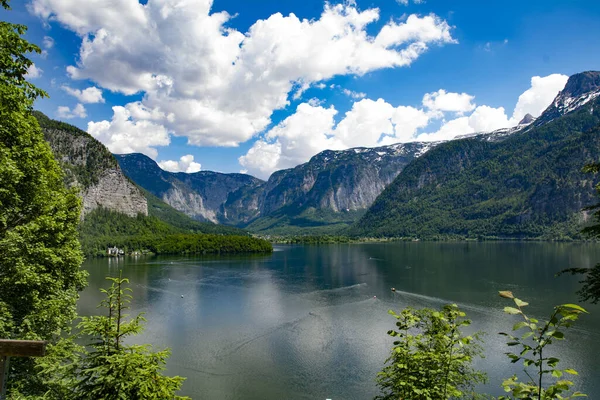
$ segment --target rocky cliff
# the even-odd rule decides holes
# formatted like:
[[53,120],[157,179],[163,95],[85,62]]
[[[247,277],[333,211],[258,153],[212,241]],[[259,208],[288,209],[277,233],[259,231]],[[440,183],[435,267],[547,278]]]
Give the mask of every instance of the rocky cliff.
[[275,230],[283,232],[288,226],[319,229],[324,228],[329,224],[345,224],[351,222],[367,209],[384,189],[402,170],[410,162],[439,143],[416,143],[397,144],[373,148],[355,148],[338,151],[326,150],[314,156],[306,163],[290,169],[275,172],[263,186],[256,202],[258,218],[249,225],[249,229],[260,231],[267,230]]
[[227,200],[229,195],[242,188],[250,189],[261,185],[263,181],[246,174],[225,174],[208,171],[201,171],[193,174],[179,173],[172,173],[161,169],[155,161],[141,154],[114,155],[127,176],[142,187],[176,209],[197,220],[216,222],[229,222],[234,225],[239,221],[235,219],[230,219],[223,211],[222,206]]
[[147,200],[141,192],[122,172],[118,164],[110,152],[102,144],[85,132],[71,125],[50,119],[40,112],[33,112],[43,130],[45,138],[49,143],[55,155],[65,173],[65,182],[67,186],[79,188],[83,202],[82,218],[96,208],[101,207],[132,216],[139,214],[148,215]]
[[141,154],[115,155],[122,169],[129,178],[173,207],[196,219],[240,226],[248,225],[250,229],[263,230],[263,226],[286,225],[320,226],[335,222],[340,219],[350,223],[374,201],[381,192],[411,160],[425,153],[438,143],[410,143],[370,148],[357,148],[340,151],[324,151],[314,156],[309,162],[290,169],[277,171],[265,182],[245,174],[225,174],[208,171],[203,171],[191,174],[183,173],[173,173],[162,170],[153,160]]

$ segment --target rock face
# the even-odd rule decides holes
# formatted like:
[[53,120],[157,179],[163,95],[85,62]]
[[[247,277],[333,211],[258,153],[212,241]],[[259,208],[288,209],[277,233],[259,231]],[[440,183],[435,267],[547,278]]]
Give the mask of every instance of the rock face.
[[596,71],[588,71],[571,76],[568,80],[564,89],[560,92],[552,103],[534,123],[535,126],[539,126],[576,110],[588,103],[593,101],[600,96],[600,72]]
[[132,217],[138,214],[148,215],[148,207],[146,199],[137,187],[126,178],[119,168],[112,168],[104,170],[99,178],[98,183],[90,186],[83,191],[83,216],[97,208],[101,207],[122,213]]
[[83,202],[82,218],[91,211],[99,207],[105,208],[131,216],[135,216],[139,214],[148,215],[147,200],[143,194],[122,172],[118,164],[106,147],[88,134],[71,125],[50,119],[40,112],[34,112],[48,142],[65,173],[65,184],[70,187],[79,187]]
[[248,190],[261,185],[263,181],[246,174],[225,174],[208,171],[201,171],[193,174],[179,173],[173,173],[162,170],[153,160],[142,154],[114,155],[126,175],[139,185],[176,209],[197,220],[216,222],[228,222],[235,225],[239,220],[229,218],[228,214],[223,212],[222,206],[231,194],[243,188]]
[[478,135],[441,144],[407,166],[381,194],[362,218],[353,227],[352,234],[369,236],[398,236],[428,238],[455,236],[470,237],[531,238],[551,239],[577,237],[587,216],[581,209],[597,202],[594,187],[599,177],[581,172],[583,165],[600,159],[600,103],[598,73],[587,72],[570,78],[565,88],[539,118],[526,125],[520,125],[505,135]]
[[124,172],[135,182],[173,207],[196,219],[241,226],[246,226],[258,230],[263,218],[301,218],[303,224],[310,226],[312,221],[303,214],[319,212],[319,224],[328,223],[336,215],[364,211],[409,162],[433,147],[438,143],[411,143],[371,148],[358,148],[341,151],[328,150],[315,155],[309,162],[290,169],[274,172],[267,182],[242,174],[225,174],[207,171],[190,174],[184,173],[172,173],[162,170],[152,159],[140,154],[115,155]]
[[256,214],[258,218],[249,225],[249,229],[260,230],[298,226],[309,228],[336,222],[348,222],[354,220],[371,205],[376,198],[384,189],[402,170],[410,162],[439,143],[408,143],[371,148],[356,148],[338,151],[326,150],[314,156],[306,163],[291,169],[276,171],[262,188],[262,193],[258,194]]

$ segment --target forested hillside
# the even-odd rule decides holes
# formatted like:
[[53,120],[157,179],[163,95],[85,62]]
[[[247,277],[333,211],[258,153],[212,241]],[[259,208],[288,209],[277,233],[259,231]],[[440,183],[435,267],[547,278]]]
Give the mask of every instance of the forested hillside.
[[[481,138],[472,138],[453,141],[440,145],[407,166],[394,182],[385,190],[351,232],[355,235],[430,238],[468,237],[567,239],[580,237],[579,233],[588,216],[580,209],[593,203],[595,177],[582,172],[583,165],[600,160],[600,97],[590,95],[590,90],[598,90],[597,85],[570,100],[566,95],[567,88],[538,120],[543,122],[498,141],[488,141]],[[575,109],[561,108],[560,103],[575,104],[582,95],[590,101]],[[570,80],[583,84],[596,79],[598,73],[588,73],[589,80],[576,76]]]

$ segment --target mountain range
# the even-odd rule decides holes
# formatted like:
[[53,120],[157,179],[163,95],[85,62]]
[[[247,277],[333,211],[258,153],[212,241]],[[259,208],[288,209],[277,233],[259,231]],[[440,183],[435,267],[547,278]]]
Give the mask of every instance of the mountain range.
[[362,215],[378,196],[411,161],[440,143],[436,142],[421,143],[416,142],[371,148],[356,148],[338,151],[326,150],[314,156],[306,163],[293,168],[277,171],[265,182],[245,174],[225,174],[207,171],[192,173],[173,173],[162,170],[153,160],[141,154],[114,155],[124,173],[135,182],[173,207],[196,219],[244,227],[252,231],[289,232],[297,228],[313,231],[332,231],[349,225]]
[[501,138],[480,135],[441,144],[406,167],[382,193],[366,213],[351,229],[350,234],[362,236],[394,236],[423,238],[472,237],[561,239],[579,237],[579,232],[590,216],[581,209],[596,202],[594,188],[598,181],[597,177],[582,173],[582,166],[600,160],[600,73],[591,71],[572,76],[553,102],[537,119]]
[[580,173],[584,163],[600,159],[600,72],[588,71],[570,77],[565,87],[546,110],[537,118],[527,115],[516,127],[462,136],[446,142],[414,142],[386,146],[321,152],[303,164],[273,173],[266,182],[246,174],[203,171],[195,173],[173,173],[161,169],[155,161],[142,154],[111,155],[105,147],[86,133],[66,124],[51,120],[40,113],[36,114],[48,140],[66,172],[66,184],[80,186],[85,206],[83,216],[99,206],[130,215],[160,213],[178,213],[178,220],[188,217],[200,221],[243,228],[248,231],[273,234],[342,233],[358,236],[396,236],[421,238],[456,237],[547,238],[575,237],[589,216],[580,209],[594,202],[595,177]]

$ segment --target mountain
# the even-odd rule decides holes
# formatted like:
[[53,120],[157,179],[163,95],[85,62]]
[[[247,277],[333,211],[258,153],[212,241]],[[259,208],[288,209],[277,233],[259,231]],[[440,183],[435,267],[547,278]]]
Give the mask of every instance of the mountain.
[[82,220],[79,226],[79,238],[85,256],[106,255],[106,247],[115,246],[128,251],[139,250],[162,254],[196,254],[217,253],[270,252],[272,247],[268,242],[249,237],[248,233],[237,228],[196,221],[163,202],[155,196],[132,183],[122,172],[116,160],[106,147],[86,133],[71,125],[50,119],[38,111],[33,113],[38,120],[45,136],[51,147],[65,174],[65,186],[79,188],[83,201]]
[[162,170],[155,161],[142,154],[133,154],[113,155],[127,176],[143,188],[174,208],[197,220],[215,222],[229,222],[234,226],[239,220],[227,218],[221,207],[227,200],[229,195],[243,188],[247,190],[260,186],[264,182],[249,175],[243,174],[226,174],[209,171],[202,171],[195,173],[174,173]]
[[539,118],[508,131],[506,135],[479,135],[443,143],[409,164],[382,193],[365,214],[351,229],[352,235],[367,236],[392,236],[426,238],[471,237],[532,238],[557,239],[578,237],[580,229],[589,216],[582,208],[596,202],[594,187],[598,178],[580,172],[585,164],[600,159],[600,72],[586,72],[570,77],[565,87]]
[[400,172],[409,163],[440,143],[416,143],[398,144],[373,148],[356,148],[338,151],[326,150],[314,156],[306,163],[293,168],[275,172],[261,188],[263,193],[252,192],[257,197],[255,213],[259,217],[246,227],[253,231],[279,233],[333,232],[350,224],[357,220],[383,190]]
[[41,112],[34,111],[34,115],[41,127],[45,138],[50,145],[55,156],[65,173],[65,182],[68,187],[76,186],[80,189],[83,202],[82,218],[99,207],[119,212],[131,216],[139,214],[148,215],[148,207],[146,198],[142,193],[122,172],[117,162],[105,146],[85,132],[71,125],[50,119]]
[[409,162],[423,154],[439,143],[409,143],[371,148],[357,148],[339,151],[326,150],[314,156],[306,163],[293,168],[277,171],[265,182],[245,174],[227,174],[205,171],[190,174],[184,173],[173,173],[162,170],[153,160],[141,154],[114,155],[127,176],[139,185],[175,208],[194,218],[245,227],[251,231],[288,232],[297,230],[310,231],[334,230],[348,225],[355,221]]

